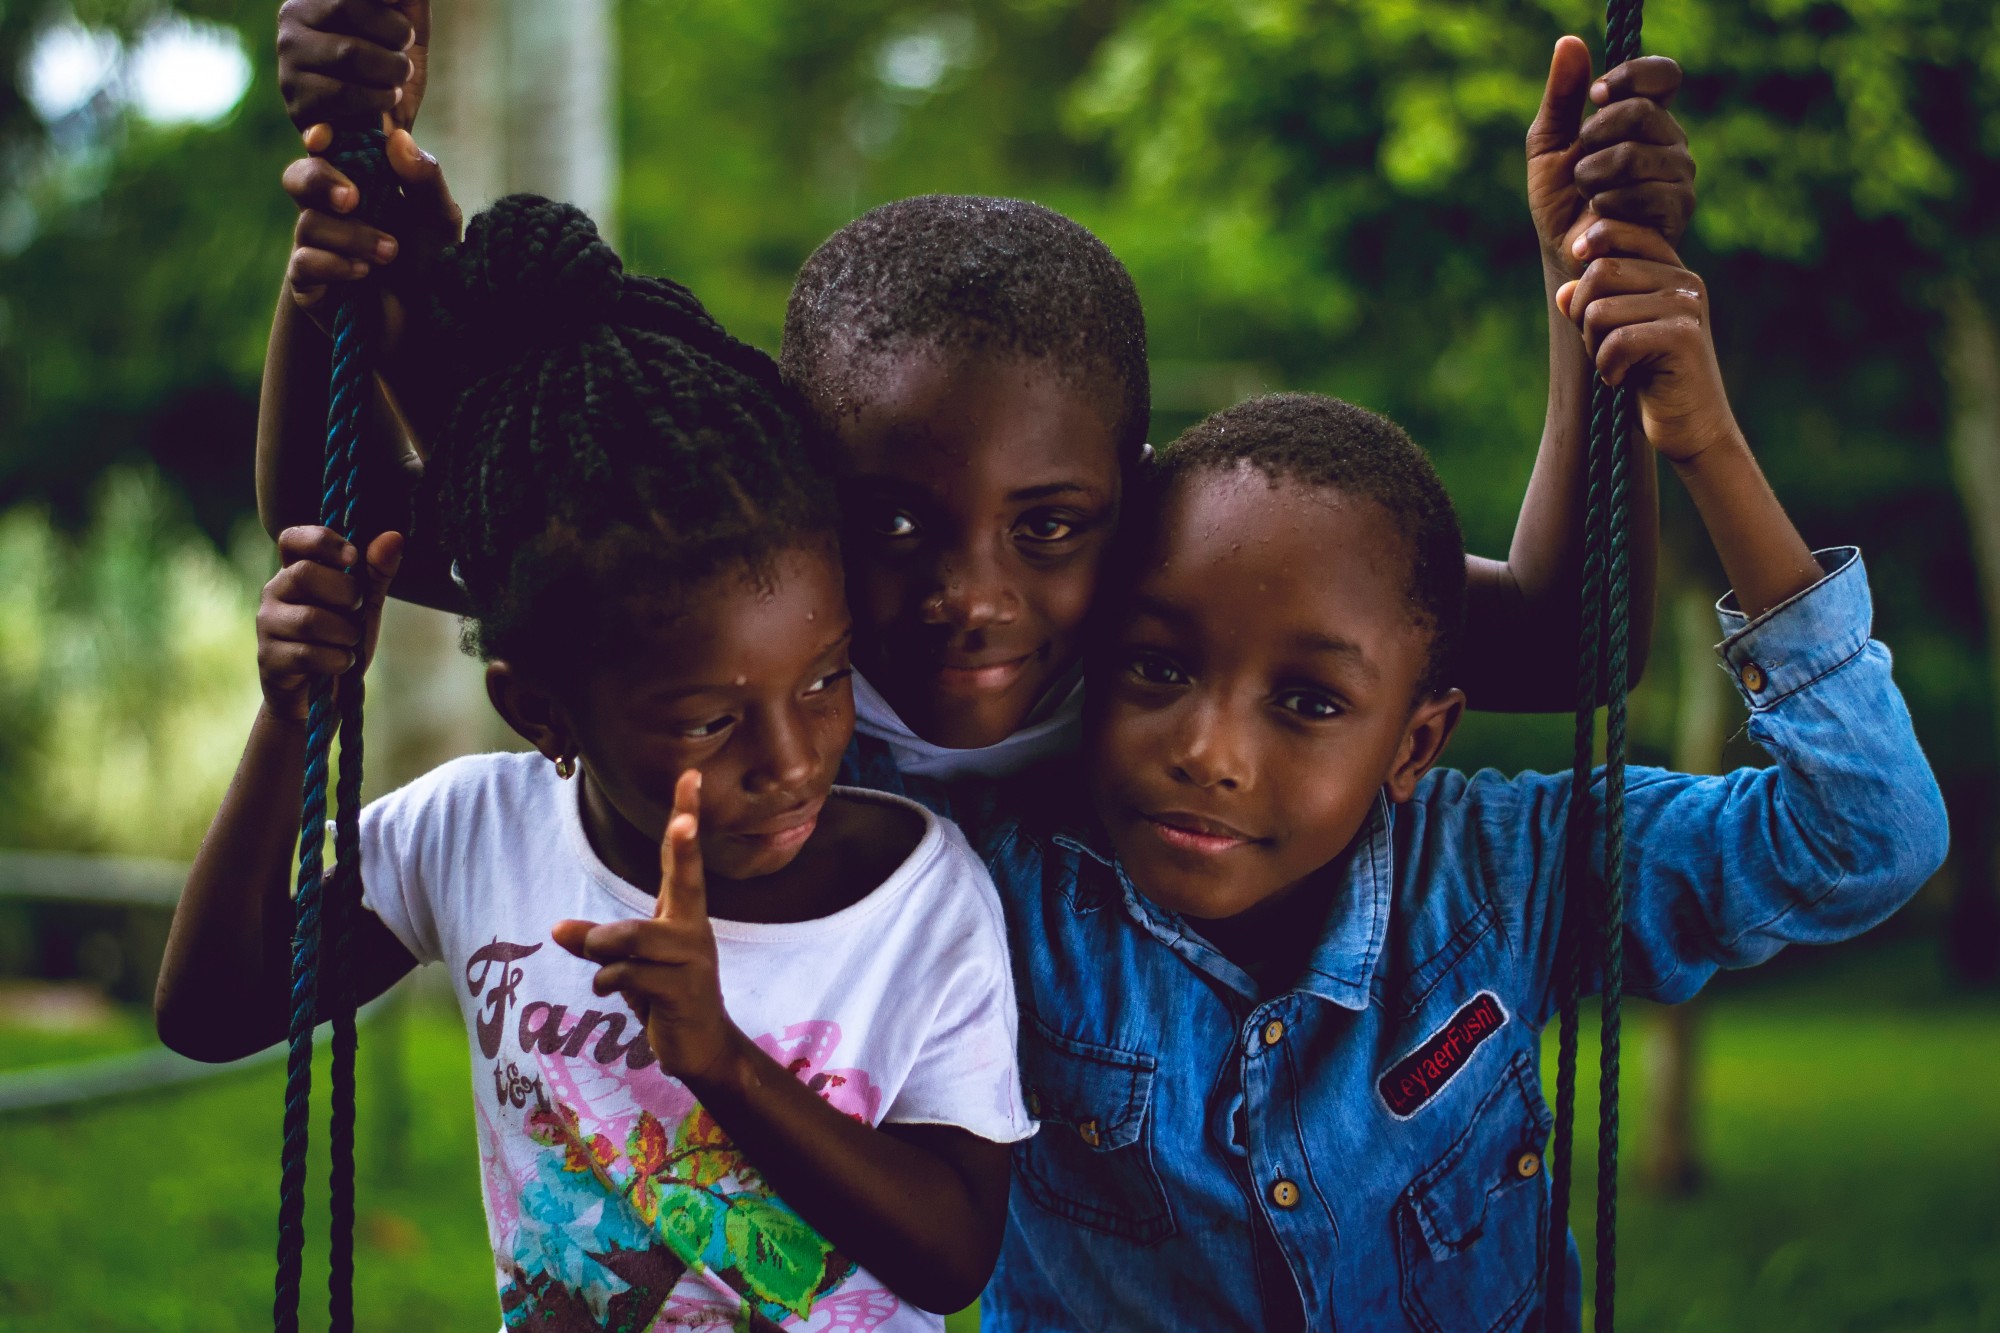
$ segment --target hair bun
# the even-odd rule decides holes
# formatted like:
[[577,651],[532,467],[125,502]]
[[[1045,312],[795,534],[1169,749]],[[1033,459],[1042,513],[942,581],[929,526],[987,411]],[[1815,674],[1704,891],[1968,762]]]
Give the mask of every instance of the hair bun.
[[622,262],[585,213],[572,205],[525,193],[504,197],[473,218],[462,242],[445,253],[438,292],[440,325],[445,333],[484,353],[530,347],[585,324],[609,321],[624,287]]

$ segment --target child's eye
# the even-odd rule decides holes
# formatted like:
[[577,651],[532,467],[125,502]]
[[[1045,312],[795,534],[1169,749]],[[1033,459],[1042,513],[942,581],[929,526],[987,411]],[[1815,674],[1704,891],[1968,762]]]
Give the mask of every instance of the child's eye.
[[1341,705],[1323,693],[1307,690],[1290,690],[1280,694],[1276,700],[1279,707],[1310,720],[1325,720],[1341,715],[1344,711]]
[[1187,677],[1171,659],[1160,653],[1147,652],[1134,655],[1128,662],[1128,669],[1141,680],[1154,685],[1174,685],[1186,683]]
[[849,678],[852,674],[852,667],[845,667],[817,678],[807,687],[806,694],[810,696],[820,694],[837,686],[840,682]]
[[701,740],[711,739],[725,731],[734,721],[733,717],[724,716],[707,721],[680,726],[675,729],[684,739]]
[[887,539],[900,539],[914,536],[918,530],[916,522],[906,511],[890,511],[879,515],[870,522],[871,535]]
[[1016,531],[1030,542],[1053,543],[1064,541],[1077,532],[1077,521],[1071,517],[1056,513],[1043,512],[1029,515],[1017,525]]

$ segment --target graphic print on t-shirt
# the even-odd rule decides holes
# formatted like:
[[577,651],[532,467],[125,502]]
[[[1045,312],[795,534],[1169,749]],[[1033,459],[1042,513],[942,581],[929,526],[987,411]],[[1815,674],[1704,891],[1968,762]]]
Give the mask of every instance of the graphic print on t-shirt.
[[[660,1071],[635,1017],[616,998],[572,1016],[562,1004],[536,999],[531,973],[543,948],[495,939],[471,955],[463,979],[475,1006],[476,1078],[491,1078],[500,1124],[481,1112],[480,1144],[489,1200],[510,1200],[491,1217],[495,1253],[507,1265],[500,1299],[507,1328],[526,1331],[787,1328],[861,1331],[877,1328],[897,1312],[900,1302],[842,1255],[780,1199],[684,1086]],[[843,1114],[872,1125],[880,1112],[881,1095],[864,1071],[832,1066],[842,1038],[836,1022],[807,1020],[755,1038],[757,1045]]]

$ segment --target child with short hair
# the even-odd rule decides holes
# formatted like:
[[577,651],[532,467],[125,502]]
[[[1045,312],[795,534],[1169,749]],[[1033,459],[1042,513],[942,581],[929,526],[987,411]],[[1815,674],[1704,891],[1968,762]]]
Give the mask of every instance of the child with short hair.
[[[981,1310],[1006,1333],[1137,1327],[1514,1330],[1540,1326],[1549,1194],[1542,1155],[1551,1121],[1538,1080],[1541,1029],[1554,1012],[1570,776],[1435,770],[1465,704],[1451,677],[1463,599],[1462,543],[1449,501],[1423,453],[1389,421],[1334,399],[1282,394],[1218,412],[1165,451],[1146,484],[1151,512],[1093,670],[1083,772],[1035,770],[959,810],[1002,889],[1022,1011],[1021,1062],[1039,1134],[1017,1146],[1008,1238]],[[1810,552],[1769,490],[1727,406],[1699,282],[1657,238],[1595,263],[1558,296],[1606,378],[1634,390],[1645,436],[1685,482],[1735,588],[1720,605],[1725,659],[1773,765],[1710,778],[1636,767],[1627,772],[1626,990],[1662,1002],[1686,1000],[1720,967],[1754,966],[1790,942],[1832,942],[1866,930],[1907,901],[1943,860],[1948,835],[1942,801],[1870,623],[1868,583],[1857,551]],[[1578,1270],[1572,1246],[1564,1326],[1578,1326]]]
[[[1003,1224],[1009,1143],[1029,1133],[1015,1061],[1015,1005],[992,882],[956,829],[906,799],[833,785],[853,728],[847,614],[829,486],[811,463],[813,424],[768,357],[726,335],[683,287],[625,273],[587,219],[569,207],[521,196],[499,202],[442,261],[438,316],[460,358],[456,403],[431,464],[443,548],[459,570],[493,705],[534,750],[458,759],[363,810],[364,904],[345,960],[365,1001],[420,963],[444,963],[468,1030],[486,1206],[502,1308],[508,1328],[929,1328],[974,1298],[990,1272]],[[156,1002],[162,1040],[197,1059],[229,1059],[283,1039],[289,1012],[289,883],[310,682],[366,666],[403,543],[392,531],[356,550],[325,527],[288,529],[257,620],[264,707],[175,915]]]

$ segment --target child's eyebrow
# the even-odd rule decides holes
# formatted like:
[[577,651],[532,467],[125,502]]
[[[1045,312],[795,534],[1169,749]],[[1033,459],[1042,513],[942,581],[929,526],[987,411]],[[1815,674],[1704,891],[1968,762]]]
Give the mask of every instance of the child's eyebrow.
[[1303,631],[1293,636],[1293,646],[1303,653],[1336,656],[1346,661],[1371,680],[1379,677],[1379,671],[1362,646],[1351,640],[1314,631]]
[[[692,696],[727,693],[739,687],[739,681],[714,681],[674,686],[647,692],[643,697],[654,703],[669,702]],[[813,661],[819,662],[853,639],[853,630],[851,621],[839,634],[831,638],[815,651]]]
[[1071,481],[1062,481],[1022,488],[1009,492],[1006,498],[1010,502],[1024,502],[1067,494],[1086,495],[1095,494],[1095,489],[1079,482]]

